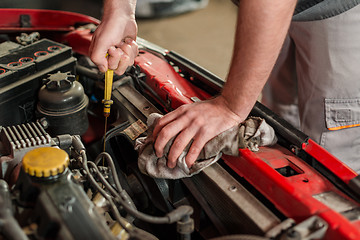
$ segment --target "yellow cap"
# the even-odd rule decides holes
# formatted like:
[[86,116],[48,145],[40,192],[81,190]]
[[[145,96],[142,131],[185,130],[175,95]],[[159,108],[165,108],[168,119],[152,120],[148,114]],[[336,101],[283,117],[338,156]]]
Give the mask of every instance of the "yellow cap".
[[57,148],[51,147],[43,147],[32,150],[28,152],[24,155],[22,165],[25,172],[32,176],[39,177],[46,177],[55,176],[65,171],[65,170],[69,163],[69,157],[67,153],[63,150]]

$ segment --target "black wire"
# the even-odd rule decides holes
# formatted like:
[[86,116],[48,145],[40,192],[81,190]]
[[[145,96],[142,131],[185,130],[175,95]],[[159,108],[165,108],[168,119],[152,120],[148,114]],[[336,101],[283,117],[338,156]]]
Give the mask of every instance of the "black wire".
[[117,192],[105,178],[101,173],[98,168],[95,164],[95,163],[90,161],[86,163],[88,164],[86,165],[91,165],[92,171],[94,171],[98,177],[99,179],[107,190],[111,192],[109,193],[115,197],[120,197]]
[[87,164],[90,164],[97,174],[100,180],[104,185],[107,190],[109,190],[115,199],[115,200],[119,202],[127,212],[137,218],[146,222],[148,222],[158,224],[172,223],[169,218],[170,217],[164,216],[166,217],[156,217],[148,215],[138,211],[131,206],[130,205],[127,201],[120,196],[106,180],[102,174],[99,171],[95,163],[91,162],[87,162]]
[[104,136],[102,140],[103,144],[105,144],[105,148],[106,146],[106,142],[110,139],[115,136],[120,132],[123,131],[122,128],[130,124],[129,123],[127,120],[126,122],[122,123],[107,131],[105,136]]
[[111,156],[106,152],[101,152],[96,158],[94,162],[96,166],[104,157],[107,162],[109,168],[110,166],[111,173],[112,171],[113,178],[115,182],[116,187],[119,192],[123,191],[123,189],[120,183],[116,170],[114,163],[112,160]]
[[[187,208],[185,213],[175,213],[177,209],[167,215],[163,217],[159,217],[153,216],[143,213],[139,211],[130,204],[126,197],[120,196],[114,189],[106,180],[99,171],[96,165],[99,161],[102,156],[106,156],[106,160],[107,160],[113,174],[114,180],[119,178],[116,173],[113,161],[110,155],[106,153],[102,153],[96,158],[95,163],[89,161],[88,164],[91,164],[97,173],[101,182],[103,183],[107,190],[111,192],[115,198],[116,202],[117,200],[129,214],[143,221],[156,224],[168,224],[173,223],[177,221],[184,215],[188,214]],[[170,217],[169,214],[173,216],[174,217]],[[120,189],[122,189],[120,185]]]
[[[73,145],[76,150],[80,153],[83,159],[82,165],[87,174],[90,181],[105,198],[112,204],[113,202],[110,195],[103,190],[98,184],[92,175],[87,165],[89,164],[93,166],[95,171],[100,179],[108,190],[114,193],[114,198],[128,213],[137,218],[143,221],[156,224],[170,224],[176,222],[180,220],[185,216],[189,216],[193,213],[193,209],[188,206],[181,206],[167,214],[167,215],[163,217],[159,217],[148,215],[144,213],[140,212],[132,207],[128,202],[116,193],[113,188],[106,180],[102,174],[98,169],[95,163],[87,161],[87,158],[83,144],[78,136],[73,136]],[[125,230],[129,232],[128,228],[122,224],[120,214],[117,209],[115,211],[114,205],[112,205],[112,209],[115,216],[119,223]],[[111,162],[110,165],[113,165],[113,161],[110,155],[107,156],[107,161]],[[112,171],[112,174],[116,174],[116,171]]]
[[129,125],[129,121],[126,121],[122,123],[107,131],[106,136],[105,134],[105,138],[107,141],[109,137],[110,139],[114,133],[115,132],[128,125]]
[[[103,196],[110,204],[111,210],[117,221],[121,226],[124,230],[130,234],[133,231],[127,227],[123,222],[124,221],[121,217],[121,216],[112,199],[110,195],[103,190],[98,184],[90,172],[90,171],[87,165],[88,164],[87,159],[87,157],[84,150],[83,152],[82,150],[81,154],[83,162],[83,167],[86,172],[89,179],[92,184]],[[98,170],[96,167],[96,170],[98,175],[102,175]]]
[[[120,194],[120,195],[117,194],[116,189],[112,189],[114,188],[109,184],[108,186],[108,190],[112,192],[112,194],[120,198],[120,197],[125,201],[129,204],[128,205],[135,209],[136,209],[136,207],[134,203],[130,197],[127,193],[122,187],[113,161],[110,155],[106,152],[101,152],[97,157],[94,162],[96,162],[94,164],[97,169],[97,165],[100,161],[101,160],[105,158],[106,162],[107,160],[108,167],[110,167],[111,173],[115,183],[117,190]],[[104,177],[104,181],[105,180],[107,184],[107,182]]]
[[109,203],[113,214],[114,214],[115,218],[122,228],[127,232],[128,232],[131,237],[135,237],[135,239],[148,240],[158,240],[158,238],[157,238],[151,234],[143,230],[137,228],[131,225],[130,224],[131,228],[127,227],[118,210],[110,195],[105,192],[99,185],[90,173],[87,164],[89,164],[93,166],[95,171],[100,178],[103,178],[104,182],[106,182],[102,175],[99,171],[96,165],[92,162],[87,162],[85,154],[82,154],[83,160],[83,166],[89,177],[90,182],[94,185],[94,186],[104,197]]
[[[99,171],[95,163],[93,162],[87,162],[87,164],[91,165],[94,170],[102,183],[104,184],[105,188],[111,192],[114,196],[115,200],[120,203],[127,212],[137,218],[146,222],[154,223],[155,224],[159,224],[172,223],[169,218],[170,217],[164,216],[166,217],[157,217],[148,215],[140,212],[130,206],[129,205],[124,199],[119,196],[113,188],[106,180]],[[102,194],[105,193],[108,195],[102,188]],[[93,185],[95,181],[96,185],[98,186],[98,185],[95,180],[93,182],[92,180]]]

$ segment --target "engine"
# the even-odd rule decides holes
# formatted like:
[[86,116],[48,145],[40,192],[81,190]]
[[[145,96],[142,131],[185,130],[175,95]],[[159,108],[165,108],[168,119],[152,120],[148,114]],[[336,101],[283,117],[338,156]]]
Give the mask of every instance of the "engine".
[[[101,136],[103,132],[103,118],[101,114],[101,97],[103,89],[103,76],[95,70],[87,57],[81,56],[77,60],[73,55],[70,47],[48,39],[34,40],[24,45],[7,40],[0,44],[1,79],[0,106],[1,141],[0,146],[1,175],[2,227],[2,236],[7,239],[158,239],[153,235],[138,228],[134,222],[136,218],[141,219],[139,225],[148,224],[169,224],[178,222],[178,231],[184,236],[189,236],[193,230],[193,222],[190,216],[194,210],[188,206],[171,206],[161,191],[170,191],[167,181],[150,181],[157,189],[148,189],[145,177],[136,177],[141,174],[136,169],[136,153],[133,149],[134,138],[145,132],[147,126],[139,119],[134,124],[129,124],[135,117],[130,114],[135,108],[125,110],[122,97],[117,97],[111,120],[111,127],[106,136]],[[133,77],[124,75],[117,78],[118,88],[129,87],[134,91]],[[146,195],[144,187],[147,187],[151,198]],[[101,151],[104,143],[108,153]],[[176,238],[176,229],[164,232],[172,232]],[[150,199],[157,205],[151,205]],[[134,97],[143,97],[139,94]]]

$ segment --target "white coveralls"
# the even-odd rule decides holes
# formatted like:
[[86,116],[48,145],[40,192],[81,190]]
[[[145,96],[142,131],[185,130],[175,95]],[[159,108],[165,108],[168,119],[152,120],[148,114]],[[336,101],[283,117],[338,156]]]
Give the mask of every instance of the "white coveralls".
[[267,105],[274,111],[299,128],[331,153],[357,172],[360,173],[360,8],[359,1],[349,0],[325,0],[309,1],[301,6],[303,1],[299,1],[287,36],[281,53],[265,89],[263,95],[265,105]]

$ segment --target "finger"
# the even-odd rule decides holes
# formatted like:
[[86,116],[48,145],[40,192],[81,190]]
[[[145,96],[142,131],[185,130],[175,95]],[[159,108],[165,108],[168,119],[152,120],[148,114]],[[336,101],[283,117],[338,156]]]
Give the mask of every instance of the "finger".
[[125,43],[121,46],[121,50],[129,57],[130,61],[127,63],[130,65],[134,64],[133,63],[133,61],[135,57],[134,52],[133,54],[132,46],[126,43]]
[[126,71],[127,67],[133,64],[134,62],[134,57],[133,52],[130,45],[124,42],[122,42],[120,46],[119,44],[121,50],[123,51],[123,55],[122,55],[115,72],[116,74],[121,75]]
[[155,151],[157,156],[160,157],[164,155],[163,151],[167,143],[180,132],[183,130],[186,125],[186,122],[182,121],[180,119],[169,123],[169,124],[163,127],[159,133],[154,145]]
[[[194,140],[190,147],[188,152],[185,158],[185,161],[189,169],[191,167],[197,159],[198,158],[201,151],[204,148],[205,144],[211,139],[207,139],[210,137],[204,136],[204,134],[197,134],[197,136]],[[202,137],[197,137],[200,136]]]
[[121,58],[117,67],[114,71],[116,74],[120,75],[124,74],[129,64],[130,60],[129,56],[128,55],[124,53],[125,54],[122,54]]
[[169,168],[173,168],[175,167],[179,157],[191,140],[195,135],[196,131],[193,130],[193,128],[187,128],[179,134],[175,139],[172,145],[168,154],[168,160],[167,164]]
[[168,113],[159,119],[153,131],[153,136],[155,142],[157,138],[159,133],[162,129],[165,126],[176,119],[181,115],[182,115],[184,111],[185,105],[183,105],[181,106],[175,110],[169,113]]
[[129,38],[125,38],[125,43],[129,45],[131,48],[130,47],[131,53],[129,52],[126,53],[133,59],[137,56],[139,52],[138,51],[138,44],[133,39]]
[[108,65],[109,69],[113,69],[111,70],[117,69],[122,56],[124,54],[122,50],[120,48],[116,48],[113,46],[109,48],[108,53],[109,54],[108,59]]
[[129,66],[134,64],[134,60],[138,54],[138,47],[137,43],[133,40],[129,38],[126,38],[124,43],[121,47],[121,48],[124,52],[125,53],[129,56],[130,60],[128,63],[128,67]]
[[96,37],[97,36],[93,35],[90,43],[88,54],[88,56],[91,56],[93,51],[94,45],[95,40],[96,42]]

